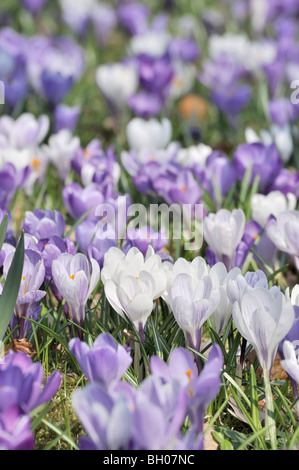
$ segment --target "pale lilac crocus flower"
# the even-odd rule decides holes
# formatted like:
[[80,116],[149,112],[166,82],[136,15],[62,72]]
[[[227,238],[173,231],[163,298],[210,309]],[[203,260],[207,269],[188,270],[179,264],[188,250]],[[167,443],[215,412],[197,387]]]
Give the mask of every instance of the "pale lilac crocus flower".
[[[179,325],[184,332],[188,345],[198,351],[200,347],[202,331],[202,327],[205,322],[217,308],[220,300],[220,294],[218,286],[215,287],[209,274],[209,268],[202,257],[197,257],[190,263],[180,257],[173,267],[169,264],[164,267],[168,280],[168,284],[163,296]],[[201,363],[198,363],[199,368]]]
[[[297,349],[292,342],[288,341],[284,341],[283,346],[283,353],[284,359],[281,360],[281,365],[290,377],[293,391],[295,400],[298,398],[298,391],[297,387],[299,384],[299,364],[298,345],[299,341],[297,341]],[[297,401],[296,405],[298,414],[299,414],[299,402]]]
[[245,215],[242,209],[235,209],[231,212],[226,209],[220,209],[216,214],[212,213],[205,217],[203,223],[203,235],[207,243],[214,252],[218,260],[224,263],[228,270],[235,266],[234,261],[236,249],[243,236],[245,231],[246,221]]
[[67,303],[73,320],[77,324],[82,327],[85,316],[85,309],[88,298],[90,297],[96,286],[100,278],[100,269],[98,263],[93,259],[88,260],[86,256],[80,253],[73,255],[66,253],[62,253],[52,264],[52,273],[54,281],[58,290]]
[[240,333],[252,344],[256,351],[260,363],[262,367],[265,365],[267,370],[270,371],[280,342],[286,335],[291,328],[293,324],[295,316],[293,306],[279,289],[271,290],[260,288],[255,288],[243,295],[240,304],[235,301],[232,314],[235,324]]
[[292,304],[280,290],[270,290],[257,288],[243,295],[240,306],[238,302],[235,302],[232,313],[235,325],[243,337],[252,344],[256,352],[258,360],[263,369],[266,403],[266,410],[265,423],[267,430],[267,434],[271,442],[271,446],[273,450],[277,448],[276,426],[274,418],[274,407],[270,383],[270,373],[280,341],[284,338],[293,325],[295,314]]
[[299,270],[299,244],[298,240],[299,226],[299,211],[293,210],[283,212],[278,215],[277,220],[270,224],[266,230],[267,234],[270,239],[276,246],[279,250],[286,253],[290,255],[294,263],[297,270]]
[[[46,292],[40,289],[45,277],[45,269],[43,261],[40,254],[34,250],[27,249],[25,251],[23,269],[21,282],[17,299],[14,311],[19,328],[19,338],[23,338],[25,335],[25,321],[24,317],[26,317],[30,311],[30,308],[34,308],[37,304],[46,294]],[[6,278],[13,258],[15,249],[13,249],[6,257],[4,261],[3,268],[4,277]]]

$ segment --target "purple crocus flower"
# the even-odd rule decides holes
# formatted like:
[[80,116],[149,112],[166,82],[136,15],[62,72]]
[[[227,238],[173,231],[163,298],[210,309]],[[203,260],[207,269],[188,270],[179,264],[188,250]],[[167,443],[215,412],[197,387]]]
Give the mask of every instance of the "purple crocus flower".
[[13,164],[9,163],[5,163],[2,167],[0,171],[0,207],[5,209],[9,205],[14,195],[16,190],[23,188],[30,174],[30,170],[29,166],[21,170],[17,170]]
[[54,236],[62,237],[65,229],[65,222],[62,214],[58,211],[44,210],[36,209],[32,212],[26,211],[23,227],[25,232],[35,236],[38,240],[50,238]]
[[84,389],[78,390],[73,394],[73,406],[88,436],[81,440],[81,450],[165,450],[173,447],[185,419],[186,403],[185,393],[175,380],[164,386],[161,380],[156,385],[157,379],[149,376],[138,391],[128,384],[124,387],[117,387],[113,392],[109,393],[100,385],[95,383],[88,384]]
[[63,238],[56,236],[48,238],[39,240],[36,246],[40,253],[41,253],[45,268],[45,282],[49,282],[52,277],[52,262],[57,259],[60,254],[64,253],[76,254],[76,248],[74,243],[71,239],[67,238]]
[[100,269],[98,264],[93,258],[89,261],[85,255],[78,253],[74,256],[68,253],[62,253],[52,264],[52,273],[54,281],[58,290],[67,303],[73,320],[77,325],[83,326],[85,315],[85,311],[86,303],[96,286],[100,277]]
[[170,355],[168,365],[161,360],[158,356],[153,356],[150,362],[152,374],[159,376],[162,380],[167,382],[172,379],[176,379],[186,391],[188,399],[187,404],[187,412],[191,420],[191,424],[197,435],[201,435],[203,431],[204,416],[208,406],[217,395],[221,384],[220,377],[223,364],[223,357],[221,349],[218,345],[213,345],[203,369],[198,376],[194,360],[190,352],[183,348],[175,348]]
[[95,35],[98,41],[101,46],[105,45],[111,33],[117,24],[117,15],[114,7],[111,5],[104,2],[96,2],[93,6],[91,13],[91,20],[93,24]]
[[107,237],[108,238],[103,238],[95,237],[92,242],[87,245],[86,251],[88,259],[92,258],[96,260],[101,268],[103,267],[105,254],[110,248],[114,246],[116,248],[117,244],[116,240],[111,239]]
[[18,406],[20,415],[29,413],[39,406],[50,401],[56,393],[60,385],[61,380],[61,376],[59,371],[54,372],[47,380],[43,388],[42,385],[44,380],[43,369],[41,363],[33,363],[30,358],[23,353],[9,353],[5,356],[4,363],[0,364],[0,416],[7,410],[14,406]]
[[20,416],[18,406],[13,406],[0,414],[0,450],[34,450],[34,438],[33,434],[31,430],[31,421],[28,415],[23,415]]
[[148,18],[150,11],[148,6],[140,3],[134,2],[130,2],[128,3],[120,4],[117,10],[117,14],[121,25],[129,31],[131,35],[136,35],[144,33],[147,29]]
[[35,15],[41,11],[42,9],[46,4],[48,0],[22,0],[23,5],[33,14]]
[[155,252],[159,254],[159,251],[168,244],[168,240],[166,232],[162,230],[159,232],[155,232],[151,227],[145,226],[139,229],[132,228],[128,228],[127,233],[127,241],[125,245],[122,250],[126,254],[130,248],[134,246],[139,249],[144,256],[146,255],[149,245],[152,245]]
[[194,205],[200,203],[203,192],[198,183],[195,179],[191,171],[185,170],[178,170],[177,174],[173,178],[169,178],[168,174],[163,174],[159,177],[158,177],[154,183],[154,188],[165,200],[170,205],[174,203],[183,204],[190,204],[194,209]]
[[103,333],[97,337],[91,349],[86,343],[82,342],[77,338],[74,338],[70,341],[69,346],[70,351],[76,358],[83,372],[89,381],[94,382],[98,382],[108,389],[120,381],[131,364],[132,359],[128,351],[122,346],[117,344],[115,340],[108,334]]
[[[21,328],[17,329],[13,334],[14,337],[19,339],[23,337],[25,338],[29,332],[32,328],[32,323],[28,320],[24,320],[13,315],[10,321],[10,328],[12,332],[18,325]],[[39,302],[35,302],[30,304],[27,311],[26,316],[30,320],[37,321],[40,316],[42,309],[42,305],[39,304]]]
[[240,180],[244,178],[245,173],[248,167],[252,164],[251,177],[251,184],[252,184],[257,175],[260,177],[259,186],[261,189],[265,189],[271,184],[282,168],[282,162],[276,146],[273,144],[267,146],[261,143],[253,143],[251,144],[243,144],[238,146],[233,158],[233,162]]
[[67,129],[73,132],[75,128],[81,111],[80,107],[76,106],[71,107],[64,104],[59,104],[55,109],[55,123],[54,130],[56,134],[62,129]]
[[247,222],[245,228],[244,233],[241,240],[236,249],[235,254],[234,262],[235,266],[242,268],[250,251],[259,237],[263,229],[256,221],[251,220]]
[[131,95],[128,99],[128,104],[130,108],[131,108],[135,115],[139,116],[145,119],[158,115],[162,109],[164,104],[164,100],[158,94],[145,91],[144,91]]
[[82,188],[79,184],[75,183],[70,184],[65,186],[62,193],[63,197],[64,203],[68,211],[74,220],[78,220],[83,214],[89,210],[89,213],[86,215],[85,220],[95,220],[95,211],[97,207],[104,202],[104,197],[97,184],[91,184],[85,188]]
[[220,197],[224,198],[234,184],[237,180],[237,173],[230,159],[220,152],[214,151],[208,157],[204,166],[200,164],[193,165],[194,172],[198,180],[202,182],[203,187],[212,197],[215,203],[219,204],[217,192],[218,192]]
[[192,38],[181,38],[177,37],[172,39],[169,45],[168,52],[172,60],[180,59],[184,62],[194,62],[199,58],[200,52],[199,46],[197,44]]
[[160,94],[160,96],[166,96],[169,86],[174,75],[174,70],[169,60],[165,58],[155,58],[145,55],[139,55],[137,64],[139,75],[140,83],[142,87],[149,91]]
[[59,71],[53,72],[49,70],[43,70],[40,77],[41,85],[41,90],[43,95],[51,104],[55,105],[61,102],[64,98],[70,91],[74,84],[74,80],[73,76],[69,75],[65,75]]

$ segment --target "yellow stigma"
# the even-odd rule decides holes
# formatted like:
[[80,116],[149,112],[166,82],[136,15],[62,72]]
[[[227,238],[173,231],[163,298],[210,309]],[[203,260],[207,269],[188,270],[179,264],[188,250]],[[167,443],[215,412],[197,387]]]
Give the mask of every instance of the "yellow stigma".
[[86,149],[84,149],[83,153],[85,158],[88,159],[90,159],[91,155],[90,151],[89,151]]
[[75,278],[75,274],[73,274],[68,277],[73,280]]
[[40,165],[41,162],[40,159],[36,158],[34,158],[31,162],[32,166],[35,172],[36,170],[36,173],[39,169]]
[[22,280],[24,280],[25,282],[26,278],[25,275],[24,277],[23,275]]
[[186,186],[182,186],[181,189],[184,193],[187,189],[187,187]]
[[139,278],[137,275],[136,279],[138,280]]
[[259,236],[260,235],[256,234],[253,236],[254,240],[257,240]]
[[192,383],[191,377],[192,375],[192,371],[193,370],[189,369],[186,371],[186,375],[187,375],[190,386],[189,385],[188,393],[191,398],[194,396],[193,388]]

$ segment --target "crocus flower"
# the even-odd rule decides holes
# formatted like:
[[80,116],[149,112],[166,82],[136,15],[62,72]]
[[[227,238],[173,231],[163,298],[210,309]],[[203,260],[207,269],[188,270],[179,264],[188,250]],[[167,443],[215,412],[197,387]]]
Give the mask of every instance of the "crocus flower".
[[138,78],[135,66],[130,64],[114,63],[115,64],[102,65],[97,68],[95,77],[97,86],[98,86],[101,92],[108,102],[110,104],[116,109],[122,109],[127,103],[128,98],[136,92],[138,84]]
[[95,184],[91,184],[85,188],[83,188],[77,183],[72,182],[68,185],[64,186],[62,193],[65,206],[68,211],[74,220],[78,220],[81,216],[89,210],[88,214],[85,216],[85,220],[93,220],[96,218],[95,213],[96,207],[105,202],[103,193],[100,190],[99,186]]
[[278,191],[272,191],[266,195],[260,194],[256,194],[252,196],[251,202],[252,218],[256,221],[263,227],[265,227],[268,219],[272,215],[277,218],[281,212],[289,211],[295,209],[297,200],[295,194],[289,193],[285,196],[282,192]]
[[153,301],[161,295],[166,287],[166,275],[162,267],[162,260],[160,256],[154,253],[153,248],[149,246],[145,257],[137,248],[132,247],[126,255],[119,249],[115,247],[110,248],[104,258],[104,264],[101,275],[104,286],[106,297],[116,312],[125,318],[126,314],[134,324],[136,328],[143,330],[146,321],[153,309]]
[[188,274],[182,273],[175,277],[170,286],[167,300],[177,322],[184,332],[189,345],[199,351],[201,341],[202,329],[204,323],[212,314],[218,306],[220,298],[219,290],[213,287],[212,281],[210,277],[206,276],[196,279]]
[[85,255],[78,253],[74,256],[68,253],[62,253],[52,264],[52,272],[54,281],[58,290],[67,303],[73,320],[77,325],[83,326],[85,315],[85,311],[86,303],[96,286],[100,277],[100,269],[98,264],[94,259],[88,260]]
[[34,438],[33,434],[31,430],[31,421],[29,416],[25,415],[20,416],[18,406],[13,406],[8,409],[0,414],[0,450],[34,450]]
[[25,184],[29,177],[30,172],[30,168],[28,166],[18,171],[15,166],[7,161],[2,167],[0,171],[0,207],[4,209],[8,207],[14,195],[16,190],[23,188]]
[[162,119],[161,123],[156,119],[152,118],[147,121],[140,118],[133,118],[127,126],[126,131],[127,138],[129,145],[132,150],[138,151],[144,148],[154,150],[158,149],[162,149],[166,147],[170,141],[172,132],[171,122],[167,118]]
[[187,412],[191,421],[191,428],[193,427],[197,435],[201,435],[203,431],[204,415],[208,406],[217,395],[221,384],[220,377],[223,364],[223,357],[221,349],[218,345],[213,345],[203,369],[199,375],[195,365],[194,360],[190,352],[183,348],[177,348],[172,351],[167,365],[157,356],[152,357],[150,363],[152,374],[160,377],[167,382],[172,379],[177,379],[187,392]]
[[25,232],[37,238],[38,240],[50,238],[54,236],[60,237],[63,235],[65,228],[65,222],[62,214],[58,211],[44,210],[36,209],[32,212],[30,211],[26,211],[23,227]]
[[279,289],[271,290],[256,288],[244,294],[240,303],[235,302],[232,313],[235,324],[242,336],[249,342],[250,342],[256,351],[258,359],[262,367],[265,367],[268,372],[270,371],[280,342],[286,335],[292,326],[294,319],[294,310],[292,304],[286,298]]
[[145,257],[149,245],[152,245],[155,252],[159,254],[161,249],[166,246],[168,240],[167,235],[165,231],[161,229],[159,232],[155,232],[152,228],[147,226],[144,226],[138,229],[132,227],[127,229],[127,241],[122,250],[123,252],[127,253],[130,248],[134,246],[140,250]]
[[148,18],[150,11],[147,5],[136,2],[129,2],[131,3],[120,4],[117,10],[117,14],[121,25],[130,32],[131,35],[142,34],[147,30],[147,24]]
[[42,10],[42,9],[46,4],[48,0],[22,0],[23,5],[33,14],[35,15]]
[[223,262],[229,271],[234,265],[234,258],[236,249],[244,234],[246,222],[244,212],[240,209],[235,209],[231,212],[225,209],[221,209],[215,214],[211,213],[206,217],[204,218],[203,227],[203,232],[204,238],[215,254],[219,262]]
[[[45,273],[45,268],[41,257],[37,251],[27,249],[25,251],[22,278],[18,295],[14,311],[19,327],[19,337],[22,338],[25,336],[24,327],[24,319],[27,315],[30,307],[35,307],[37,302],[39,302],[46,294],[46,292],[39,289],[44,281]],[[14,253],[12,252],[6,256],[3,266],[3,272],[6,279],[13,257]]]
[[71,38],[62,36],[53,38],[37,35],[28,39],[26,54],[27,75],[30,82],[36,91],[46,99],[52,107],[60,103],[73,86],[82,76],[85,66],[84,54],[82,48],[75,43]]
[[93,9],[95,5],[95,0],[86,0],[86,2],[78,2],[74,5],[70,0],[59,0],[63,20],[71,29],[81,36],[85,33],[91,18]]
[[99,382],[106,388],[112,387],[120,381],[132,362],[132,359],[128,351],[122,346],[117,344],[113,338],[108,334],[103,333],[97,337],[91,349],[86,343],[80,341],[78,338],[74,338],[70,341],[69,346],[70,352],[74,354],[83,372],[89,381],[94,382]]
[[299,369],[298,354],[298,350],[296,356],[296,350],[293,344],[289,341],[285,341],[283,344],[283,352],[284,358],[285,359],[281,360],[281,365],[292,379],[297,383],[295,384],[299,384]]
[[48,141],[48,144],[41,146],[42,150],[49,159],[57,169],[62,180],[66,180],[65,179],[71,167],[71,162],[76,152],[80,146],[80,138],[72,136],[71,132],[67,129],[61,129],[58,133],[52,134]]
[[96,38],[100,46],[104,46],[106,43],[117,24],[117,15],[114,7],[106,2],[95,2],[91,11],[90,10],[91,17],[91,21],[93,25]]
[[276,246],[280,251],[287,253],[291,256],[296,267],[299,271],[299,247],[297,234],[299,229],[299,211],[292,210],[290,211],[286,211],[279,214],[276,221],[273,221],[267,228],[267,234],[270,239]]
[[171,37],[169,33],[165,31],[146,31],[145,33],[132,37],[130,42],[129,47],[131,51],[134,56],[144,55],[155,58],[159,58],[164,56],[167,52]]
[[217,307],[214,311],[211,316],[215,330],[219,336],[223,332],[231,316],[233,304],[229,298],[227,291],[227,287],[230,281],[236,279],[238,275],[241,275],[241,270],[237,266],[228,272],[224,264],[220,262],[218,262],[210,269],[209,274],[211,278],[214,287],[219,289],[220,299],[219,303]]
[[251,173],[251,182],[252,184],[256,176],[260,176],[259,187],[264,190],[271,184],[282,168],[282,161],[275,145],[273,144],[268,146],[261,143],[253,143],[251,144],[243,144],[238,147],[234,155],[233,160],[239,179],[245,178],[244,177],[246,170],[250,165],[252,166]]
[[54,130],[56,134],[63,129],[67,129],[71,132],[73,132],[76,126],[81,110],[79,106],[75,106],[71,107],[64,104],[59,104],[55,109],[55,125]]
[[48,402],[54,397],[60,385],[61,380],[61,376],[59,371],[54,372],[48,379],[43,388],[42,387],[44,378],[43,373],[43,366],[39,363],[33,363],[30,358],[23,353],[10,353],[6,355],[4,361],[0,366],[0,415],[13,406],[19,406],[19,415],[27,414],[39,406]]
[[71,239],[67,238],[62,238],[55,235],[49,238],[39,240],[36,246],[37,250],[41,253],[45,268],[45,281],[48,282],[52,279],[52,262],[57,259],[59,255],[66,252],[74,255],[76,254],[76,248],[74,243]]
[[121,387],[109,394],[103,387],[96,383],[88,384],[84,389],[78,390],[73,394],[73,407],[88,435],[81,440],[80,450],[164,450],[173,447],[185,418],[186,406],[185,394],[176,380],[164,386],[161,379],[155,388],[155,383],[157,378],[149,377],[137,391],[127,384],[127,388]]

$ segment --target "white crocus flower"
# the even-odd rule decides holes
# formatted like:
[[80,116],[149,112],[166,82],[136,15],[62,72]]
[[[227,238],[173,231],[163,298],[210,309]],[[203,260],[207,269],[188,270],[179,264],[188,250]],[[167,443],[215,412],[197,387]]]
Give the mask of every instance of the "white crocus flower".
[[275,216],[277,218],[279,214],[285,211],[290,210],[294,210],[296,206],[297,200],[295,195],[289,192],[286,197],[281,191],[272,191],[266,195],[260,194],[255,194],[251,200],[251,204],[252,218],[256,221],[263,227],[265,227],[268,219],[271,215]]
[[172,266],[170,263],[163,263],[163,267],[167,275],[167,286],[162,296],[171,311],[172,311],[177,322],[184,332],[189,345],[198,350],[200,346],[202,327],[204,323],[215,310],[219,303],[220,295],[218,286],[214,286],[210,273],[210,268],[202,257],[196,257],[191,263],[183,258],[179,258]]
[[203,167],[205,166],[207,159],[212,152],[212,148],[210,146],[200,143],[202,144],[196,145],[191,146],[187,148],[180,149],[177,155],[177,159],[180,164],[185,167],[191,167],[194,165],[199,165]]
[[124,317],[127,315],[137,328],[144,325],[153,308],[153,301],[162,295],[166,288],[167,280],[166,274],[162,267],[162,260],[160,256],[154,253],[153,249],[150,245],[145,256],[135,247],[132,247],[126,255],[116,247],[111,247],[105,255],[104,260],[101,277],[103,282],[106,296],[109,302],[117,313]]
[[298,241],[299,223],[299,211],[292,210],[290,211],[286,211],[279,214],[276,221],[272,223],[266,230],[267,235],[280,251],[287,253],[292,257],[295,265],[298,270],[299,268],[299,245]]
[[107,100],[117,108],[121,108],[126,106],[128,98],[136,92],[138,85],[138,74],[134,65],[122,63],[115,63],[109,64],[102,65],[97,68],[95,77],[97,86],[98,86],[101,92]]
[[213,322],[214,328],[218,335],[220,335],[226,327],[231,316],[232,311],[233,303],[228,296],[227,287],[229,283],[237,278],[237,276],[241,275],[241,271],[237,266],[228,272],[224,264],[220,262],[214,265],[211,269],[209,273],[214,287],[219,290],[220,298],[219,304],[212,314],[211,318]]
[[58,170],[61,179],[65,179],[70,169],[71,165],[71,161],[80,146],[80,141],[79,137],[73,136],[71,132],[67,129],[63,129],[56,134],[54,134],[49,138],[48,145],[43,145],[42,150],[44,153]]
[[224,263],[229,271],[234,265],[234,258],[236,249],[244,234],[246,223],[246,219],[243,210],[239,209],[235,209],[231,212],[225,209],[220,209],[216,214],[212,213],[205,217],[203,223],[203,230],[204,238],[215,254],[218,260]]
[[126,130],[127,139],[130,149],[138,152],[144,149],[150,150],[165,149],[171,140],[172,130],[171,122],[164,117],[161,122],[154,118],[147,120],[137,117],[131,120],[128,124]]
[[157,58],[162,57],[167,51],[168,46],[170,42],[171,38],[170,34],[166,32],[149,31],[141,35],[137,35],[132,38],[130,42],[129,49],[133,56],[137,56],[141,54]]

